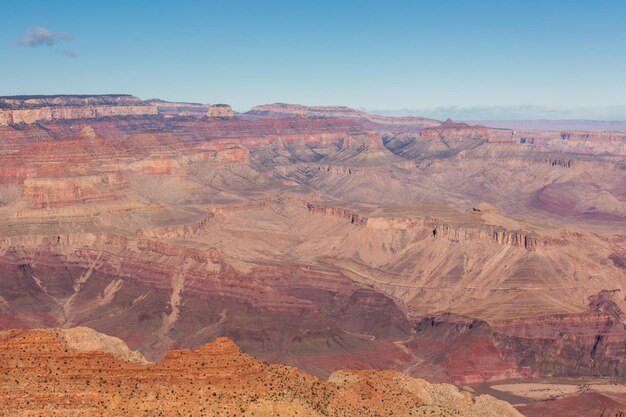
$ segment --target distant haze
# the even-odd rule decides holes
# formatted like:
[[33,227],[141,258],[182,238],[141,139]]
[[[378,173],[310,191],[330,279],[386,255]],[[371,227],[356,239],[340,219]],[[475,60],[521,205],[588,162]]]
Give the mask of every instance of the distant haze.
[[477,124],[493,128],[510,129],[549,131],[595,131],[599,132],[603,131],[607,132],[626,131],[626,122],[622,121],[579,120],[466,120],[471,124]]
[[449,118],[456,120],[471,121],[508,121],[551,120],[586,121],[590,120],[603,121],[619,121],[626,122],[626,106],[586,107],[553,107],[533,105],[512,105],[510,106],[446,106],[429,108],[388,110],[377,110],[369,109],[368,112],[375,114],[399,116],[421,116],[441,120]]

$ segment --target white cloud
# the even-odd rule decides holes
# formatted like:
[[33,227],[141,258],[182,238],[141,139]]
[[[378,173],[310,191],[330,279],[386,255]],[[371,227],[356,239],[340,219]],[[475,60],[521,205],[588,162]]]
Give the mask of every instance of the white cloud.
[[[27,46],[36,48],[40,46],[54,46],[58,41],[69,42],[73,41],[73,36],[66,32],[53,32],[46,28],[42,27],[30,27],[23,36],[17,39],[16,44],[19,46]],[[74,59],[78,57],[77,53],[68,49],[60,49],[56,51],[67,58]]]

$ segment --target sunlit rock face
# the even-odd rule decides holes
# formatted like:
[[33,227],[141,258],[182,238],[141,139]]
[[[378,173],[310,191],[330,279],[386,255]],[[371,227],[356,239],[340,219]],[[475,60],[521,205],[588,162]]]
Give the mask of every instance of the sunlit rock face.
[[515,417],[522,416],[509,404],[486,395],[476,395],[460,391],[451,385],[431,384],[421,379],[414,379],[396,371],[342,371],[334,373],[329,380],[321,380],[290,367],[263,363],[241,352],[236,344],[226,338],[219,338],[194,350],[172,350],[158,363],[149,363],[139,354],[128,349],[121,340],[99,334],[88,328],[61,329],[0,332],[0,370],[4,376],[0,381],[0,413],[11,416],[54,415],[90,417],[97,416],[175,415],[183,409],[186,415],[201,416],[231,415],[235,412],[248,416],[300,415],[309,416],[352,416],[425,415],[475,417],[489,416]]
[[209,105],[207,111],[207,116],[212,117],[229,118],[235,116],[231,106],[224,104],[216,104],[214,105]]
[[106,95],[104,96],[28,96],[0,97],[0,125],[17,124],[30,124],[42,121],[55,121],[75,119],[89,119],[107,117],[157,115],[157,107],[143,102],[136,97],[125,95]]

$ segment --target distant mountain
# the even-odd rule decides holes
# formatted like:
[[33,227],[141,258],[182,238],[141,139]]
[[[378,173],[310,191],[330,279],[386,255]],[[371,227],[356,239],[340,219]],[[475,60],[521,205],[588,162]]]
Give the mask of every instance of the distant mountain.
[[607,132],[614,131],[626,131],[626,121],[610,121],[588,120],[473,120],[468,122],[472,124],[478,124],[493,128],[532,130],[567,131],[603,131]]
[[626,106],[582,107],[556,107],[532,105],[512,105],[508,106],[445,106],[426,108],[388,110],[368,110],[369,113],[393,116],[419,116],[443,120],[450,118],[457,120],[488,120],[499,121],[522,120],[575,120],[584,121],[593,120],[626,121]]

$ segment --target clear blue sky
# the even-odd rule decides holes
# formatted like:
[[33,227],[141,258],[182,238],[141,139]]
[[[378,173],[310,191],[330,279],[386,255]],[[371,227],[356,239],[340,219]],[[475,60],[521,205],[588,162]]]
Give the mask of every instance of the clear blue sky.
[[[239,109],[270,102],[343,105],[374,109],[428,108],[440,106],[497,106],[525,104],[574,107],[613,106],[626,105],[626,1],[553,1],[547,0],[439,1],[208,1],[22,0],[2,2],[0,18],[0,95],[74,93],[131,93],[143,98],[228,103]],[[47,28],[52,45],[33,37],[28,28]]]

